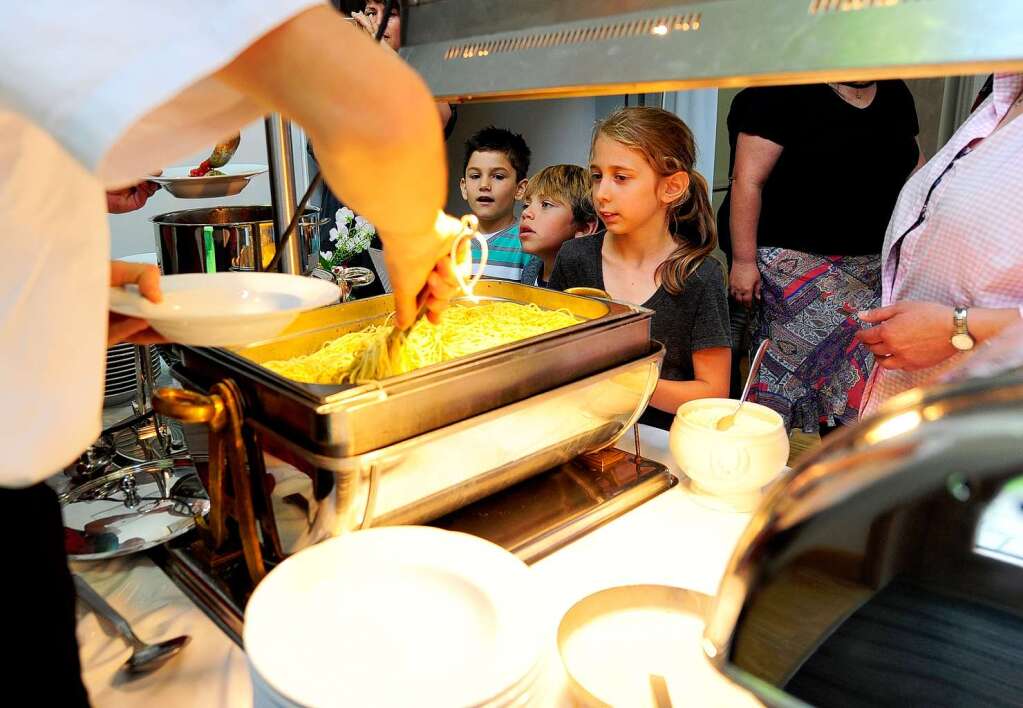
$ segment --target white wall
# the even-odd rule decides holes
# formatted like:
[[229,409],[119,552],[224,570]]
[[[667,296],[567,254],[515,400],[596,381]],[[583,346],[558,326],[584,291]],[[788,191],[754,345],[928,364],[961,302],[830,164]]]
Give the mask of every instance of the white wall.
[[[245,205],[270,205],[269,177],[265,173],[252,179],[247,187],[238,195],[213,199],[178,199],[162,189],[152,196],[144,208],[132,213],[109,216],[111,236],[111,257],[116,258],[138,253],[155,251],[154,227],[149,220],[155,215],[173,211],[216,206]],[[242,139],[232,162],[243,163],[268,164],[264,123],[260,120],[247,126],[241,131]],[[296,180],[300,194],[306,184],[303,173],[304,151],[296,156]],[[194,166],[209,156],[210,147],[175,164]],[[300,130],[293,126],[297,152],[299,142],[303,137]]]
[[[464,142],[473,133],[490,124],[522,134],[532,150],[531,175],[549,165],[563,163],[588,164],[591,133],[596,118],[625,103],[625,96],[471,104],[460,106],[458,120],[453,134],[447,143],[450,172],[447,211],[458,216],[468,212],[459,192]],[[110,216],[111,256],[115,258],[155,250],[154,228],[150,220],[154,215],[172,211],[223,205],[257,205],[270,203],[268,175],[264,174],[253,179],[239,195],[208,200],[178,199],[163,190],[158,191],[140,211]],[[240,146],[232,161],[267,164],[264,123],[260,120],[243,128]],[[300,192],[304,190],[306,176],[302,174],[305,153],[298,145],[303,136],[295,125],[297,180]],[[697,125],[691,124],[697,134],[701,157],[713,163],[713,140],[708,147]],[[176,164],[193,166],[209,155],[207,149]],[[684,118],[692,122],[696,116],[680,111]],[[709,179],[714,171],[701,164]]]
[[678,115],[688,126],[693,133],[697,149],[696,170],[702,174],[711,189],[716,179],[715,169],[716,144],[718,117],[718,89],[701,89],[689,91],[667,93],[664,97],[664,108]]

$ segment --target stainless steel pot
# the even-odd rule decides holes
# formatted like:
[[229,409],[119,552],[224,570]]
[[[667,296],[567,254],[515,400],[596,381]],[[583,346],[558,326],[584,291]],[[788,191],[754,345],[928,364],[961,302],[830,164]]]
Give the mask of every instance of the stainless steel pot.
[[[275,253],[276,244],[271,206],[262,205],[203,208],[165,213],[153,217],[159,263],[164,274],[207,272],[207,255],[204,227],[212,227],[211,242],[216,271],[253,271],[256,263],[269,264]],[[304,273],[308,274],[316,267],[319,248],[319,227],[328,220],[319,218],[319,209],[307,207],[295,235],[301,239],[300,249]]]

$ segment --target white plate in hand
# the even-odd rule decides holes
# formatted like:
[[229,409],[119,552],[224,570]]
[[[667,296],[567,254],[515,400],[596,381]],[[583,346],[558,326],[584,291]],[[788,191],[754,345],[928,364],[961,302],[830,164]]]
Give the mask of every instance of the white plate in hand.
[[230,163],[218,169],[223,175],[206,175],[192,178],[188,173],[198,165],[170,167],[163,170],[162,175],[150,175],[147,179],[165,187],[169,193],[180,198],[206,198],[227,196],[238,194],[249,182],[252,177],[267,171],[267,165],[239,163]]
[[208,274],[179,274],[160,277],[163,302],[154,303],[142,297],[135,286],[110,288],[110,309],[115,313],[147,320],[152,328],[172,342],[196,346],[241,346],[274,337],[285,329],[301,312],[336,303],[339,299],[339,288],[331,282],[314,278],[276,273],[252,273],[225,272]]

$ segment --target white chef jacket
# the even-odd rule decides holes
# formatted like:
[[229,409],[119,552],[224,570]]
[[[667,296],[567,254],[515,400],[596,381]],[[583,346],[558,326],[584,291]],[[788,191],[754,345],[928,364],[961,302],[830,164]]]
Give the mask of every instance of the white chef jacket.
[[22,487],[40,481],[72,462],[100,433],[106,344],[110,247],[104,190],[134,183],[147,174],[215,142],[261,114],[260,108],[241,94],[210,76],[259,38],[319,0],[179,0],[169,3],[114,0],[86,3],[36,0],[29,2],[0,2],[0,394],[0,487]]

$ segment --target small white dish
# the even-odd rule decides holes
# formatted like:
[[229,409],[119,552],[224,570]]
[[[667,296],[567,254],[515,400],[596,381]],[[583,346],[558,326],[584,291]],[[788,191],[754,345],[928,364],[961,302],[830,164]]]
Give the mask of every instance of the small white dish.
[[245,611],[244,641],[255,685],[278,705],[333,706],[480,706],[494,702],[502,704],[530,685],[533,671],[544,654],[544,637],[535,602],[531,575],[526,565],[504,549],[474,536],[426,527],[387,527],[356,532],[324,541],[285,560],[257,586]]
[[268,170],[266,165],[240,163],[229,163],[219,169],[224,175],[193,177],[188,174],[196,166],[181,166],[165,168],[161,175],[151,175],[147,179],[161,185],[172,195],[179,198],[211,198],[235,195],[244,189],[251,178]]
[[276,273],[259,273],[224,272],[209,274],[196,273],[162,276],[160,283],[163,296],[162,303],[154,303],[142,297],[135,286],[110,288],[110,309],[115,313],[147,320],[152,328],[172,342],[196,346],[241,346],[274,337],[285,329],[301,312],[333,304],[339,300],[339,288],[332,283],[314,278]]

